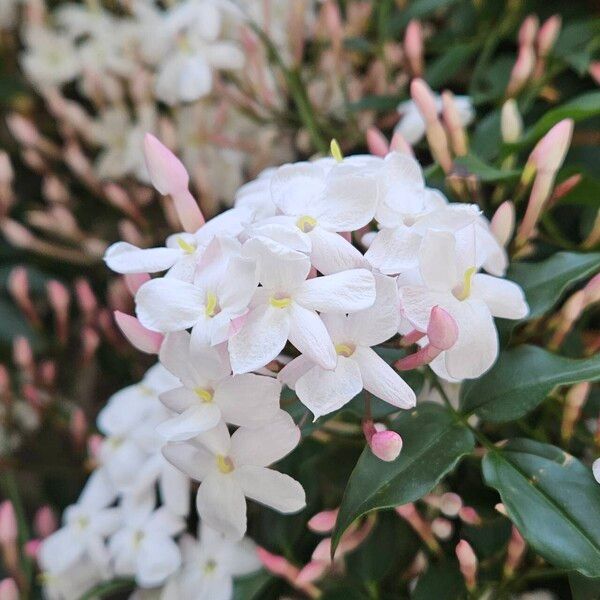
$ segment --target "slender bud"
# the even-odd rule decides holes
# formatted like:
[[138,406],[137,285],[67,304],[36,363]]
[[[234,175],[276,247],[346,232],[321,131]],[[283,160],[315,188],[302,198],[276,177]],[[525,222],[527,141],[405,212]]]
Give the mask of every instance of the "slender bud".
[[522,560],[526,551],[526,543],[517,528],[513,526],[507,550],[507,555],[504,567],[504,575],[508,578],[512,577]]
[[503,104],[501,112],[501,132],[503,141],[507,143],[516,143],[521,137],[523,130],[523,125],[522,118],[519,111],[517,102],[513,98],[509,99]]
[[511,72],[506,92],[507,96],[511,97],[517,94],[526,84],[533,72],[536,58],[533,46],[521,46],[518,53],[516,61]]
[[10,546],[15,544],[18,536],[18,529],[15,511],[12,502],[7,499],[0,504],[0,545],[5,546]]
[[469,525],[479,526],[482,522],[481,518],[477,512],[476,509],[470,506],[463,506],[459,511],[458,515],[461,520],[465,523]]
[[98,334],[92,327],[84,327],[81,335],[82,349],[82,359],[84,363],[88,362],[95,354],[100,343],[100,339]]
[[429,523],[422,518],[413,503],[409,503],[395,508],[396,513],[406,520],[433,552],[437,554],[441,551],[439,544],[434,536]]
[[437,517],[432,521],[431,526],[433,532],[435,536],[439,539],[443,541],[450,539],[453,533],[454,529],[452,522],[449,520],[441,517]]
[[37,535],[42,539],[47,537],[55,531],[58,525],[56,517],[50,506],[46,505],[37,510],[34,517],[34,528]]
[[500,205],[492,218],[490,225],[491,232],[499,244],[506,247],[510,241],[514,232],[516,219],[515,212],[515,207],[512,201],[508,200]]
[[334,50],[337,54],[341,50],[343,39],[343,28],[341,12],[338,3],[331,0],[326,0],[323,6],[323,14],[324,22]]
[[400,131],[395,131],[390,142],[390,151],[397,151],[401,153],[406,154],[410,156],[414,156],[414,150],[408,142],[404,137]]
[[600,273],[598,273],[588,282],[584,288],[585,302],[586,307],[592,304],[600,301]]
[[39,132],[35,125],[29,120],[17,113],[13,113],[7,117],[6,122],[11,133],[17,140],[21,144],[26,147],[35,147],[40,141],[40,137]]
[[460,570],[464,578],[467,589],[471,592],[476,586],[476,581],[478,562],[473,549],[467,541],[463,539],[457,545],[455,550],[459,565]]
[[600,85],[600,61],[592,61],[589,66],[588,71],[591,77],[593,78],[597,85]]
[[50,306],[54,311],[57,335],[58,339],[63,343],[67,342],[70,299],[70,295],[68,289],[61,283],[55,280],[50,280],[46,286]]
[[404,51],[408,64],[409,69],[414,77],[421,77],[423,73],[424,67],[423,31],[421,23],[417,20],[411,20],[406,29],[404,41]]
[[8,289],[14,301],[29,321],[36,325],[40,325],[40,318],[35,308],[30,295],[28,272],[25,267],[16,267],[11,270],[8,280]]
[[367,147],[372,155],[383,157],[387,155],[389,151],[389,145],[386,138],[378,128],[372,126],[367,129],[366,136]]
[[463,506],[463,502],[461,497],[457,494],[452,492],[447,492],[441,496],[440,501],[440,509],[442,513],[449,517],[456,517]]
[[13,341],[13,358],[16,365],[21,369],[26,370],[30,370],[33,366],[34,361],[33,354],[30,344],[27,338],[23,336],[18,336]]
[[137,318],[119,311],[114,311],[114,317],[116,322],[122,333],[135,348],[143,352],[151,354],[158,354],[161,345],[164,338],[163,334],[149,330],[142,325]]
[[78,279],[75,283],[75,293],[79,307],[85,318],[86,322],[92,321],[95,317],[98,305],[96,297],[89,283],[86,279]]
[[518,42],[520,46],[533,46],[539,27],[539,18],[533,14],[525,18],[519,29],[518,36]]
[[0,583],[0,600],[19,600],[20,597],[19,590],[15,581],[13,578],[4,578]]
[[77,448],[82,448],[85,444],[88,428],[88,423],[87,418],[83,410],[79,407],[76,407],[71,414],[70,427],[71,438]]
[[582,382],[571,387],[567,393],[563,414],[561,426],[561,437],[563,442],[567,443],[572,437],[575,425],[580,418],[581,412],[589,394],[591,385],[589,382]]
[[578,290],[566,300],[558,316],[558,325],[548,345],[551,350],[556,350],[560,347],[578,319],[586,308],[586,294],[584,290]]
[[322,511],[316,514],[309,520],[307,525],[310,530],[316,533],[328,533],[333,530],[338,515],[339,509],[328,510]]
[[265,568],[271,573],[280,577],[282,577],[291,582],[295,580],[299,572],[298,568],[291,564],[285,557],[271,553],[262,547],[257,547],[257,554],[259,559]]
[[557,14],[547,19],[539,30],[536,41],[538,54],[539,57],[544,58],[549,54],[557,40],[560,33],[562,21],[561,17]]
[[442,92],[442,111],[444,122],[446,126],[452,148],[456,156],[465,156],[468,151],[467,139],[466,132],[460,117],[453,94],[449,91]]

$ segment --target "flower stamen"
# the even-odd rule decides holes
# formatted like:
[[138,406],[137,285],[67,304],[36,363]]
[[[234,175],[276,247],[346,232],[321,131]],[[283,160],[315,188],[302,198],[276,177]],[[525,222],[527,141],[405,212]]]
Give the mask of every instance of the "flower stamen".
[[463,281],[459,289],[454,292],[456,298],[461,301],[466,300],[470,296],[472,284],[472,278],[476,271],[476,267],[470,267],[465,271]]
[[220,472],[224,474],[228,474],[232,472],[234,468],[233,462],[230,457],[218,454],[220,455],[216,455],[216,460],[217,466]]
[[354,353],[355,349],[353,345],[342,343],[335,345],[335,350],[338,356],[342,356],[348,358]]
[[205,315],[210,318],[214,317],[220,310],[218,304],[218,300],[216,295],[212,292],[207,292],[206,297],[205,311]]
[[176,240],[179,246],[182,250],[188,254],[193,254],[196,250],[195,246],[187,242],[182,238],[177,236]]
[[291,298],[289,297],[278,298],[274,296],[272,296],[269,300],[271,306],[282,309],[285,308],[289,307],[291,303]]
[[317,223],[316,219],[307,215],[302,216],[297,219],[296,225],[302,232],[307,233],[313,230]]
[[213,401],[214,394],[212,390],[205,388],[195,388],[194,391],[195,393],[202,402],[203,403],[212,403]]

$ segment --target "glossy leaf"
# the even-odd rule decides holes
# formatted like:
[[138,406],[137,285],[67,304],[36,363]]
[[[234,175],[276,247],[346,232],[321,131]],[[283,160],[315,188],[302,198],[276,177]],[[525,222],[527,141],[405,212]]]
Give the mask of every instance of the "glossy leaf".
[[509,516],[529,544],[542,556],[556,567],[576,570],[589,577],[600,577],[600,487],[592,476],[591,469],[558,448],[530,440],[518,439],[507,443],[504,447],[490,451],[483,459],[483,472],[486,483],[498,491]]
[[514,170],[502,170],[487,164],[474,155],[471,154],[455,159],[455,165],[463,168],[467,173],[476,175],[482,182],[497,182],[517,179],[521,172]]
[[342,501],[333,537],[334,548],[343,533],[353,521],[374,510],[391,508],[417,500],[430,491],[445,474],[452,470],[460,458],[472,450],[474,439],[469,429],[459,422],[442,406],[427,402],[410,411],[403,411],[390,427],[402,436],[404,444],[400,455],[394,462],[384,462],[375,457],[366,446],[349,479]]
[[512,264],[506,276],[517,283],[523,288],[529,304],[530,310],[529,319],[541,316],[555,305],[567,289],[579,281],[593,275],[600,270],[600,253],[587,253],[559,252],[544,261],[534,263],[524,262]]
[[427,570],[419,579],[412,595],[411,596],[412,600],[430,600],[434,598],[437,600],[453,600],[464,597],[466,590],[463,578],[456,563],[447,563],[445,564],[432,564]]
[[486,421],[504,422],[518,419],[532,410],[541,403],[555,386],[575,384],[579,382],[600,380],[600,355],[585,359],[571,359],[556,355],[538,347],[527,345],[523,345],[516,348],[501,352],[498,360],[491,370],[478,379],[466,382],[461,389],[461,409],[466,412],[475,412]]
[[263,570],[256,573],[242,577],[236,578],[234,585],[234,589],[233,600],[257,600],[263,597],[265,589],[273,580],[273,576]]

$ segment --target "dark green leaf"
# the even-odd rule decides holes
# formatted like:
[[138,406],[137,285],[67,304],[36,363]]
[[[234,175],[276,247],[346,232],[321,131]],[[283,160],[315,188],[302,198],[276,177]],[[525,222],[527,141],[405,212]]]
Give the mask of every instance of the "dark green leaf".
[[590,469],[571,456],[553,446],[523,439],[509,441],[504,447],[488,452],[483,461],[483,470],[486,483],[498,491],[509,516],[529,544],[549,562],[557,567],[576,570],[589,577],[600,577],[600,487],[593,477]]
[[474,174],[483,182],[497,182],[517,179],[520,175],[520,171],[514,170],[502,170],[485,163],[476,156],[471,154],[455,159],[455,165],[459,165],[469,173]]
[[414,600],[457,600],[466,596],[466,590],[463,578],[456,563],[444,563],[438,565],[432,564],[419,580],[411,597]]
[[453,77],[469,60],[477,49],[477,46],[471,43],[465,44],[456,44],[445,51],[440,57],[428,64],[425,75],[425,79],[433,89],[438,89]]
[[573,600],[597,600],[600,596],[600,578],[588,578],[578,573],[571,573],[569,576],[569,582],[571,589]]
[[377,96],[364,96],[361,100],[348,104],[348,110],[357,112],[363,110],[368,110],[385,111],[394,110],[402,100],[402,97],[395,95],[383,96],[385,95]]
[[446,8],[458,2],[458,0],[414,0],[401,12],[396,17],[390,21],[390,32],[395,33],[402,31],[411,19],[420,18],[428,14],[441,9]]
[[591,253],[587,254],[568,252],[558,252],[551,257],[543,261],[535,263],[523,262],[511,264],[506,277],[522,286],[530,308],[529,318],[536,318],[541,316],[555,305],[567,289],[579,281],[600,271],[600,253]]
[[535,346],[523,345],[516,348],[501,352],[498,360],[491,370],[478,379],[469,381],[464,384],[461,391],[461,409],[468,412],[475,412],[486,421],[503,422],[518,419],[539,405],[556,385],[568,385],[584,381],[600,380],[600,355],[586,359],[575,360],[559,356]]
[[262,570],[257,573],[235,579],[233,600],[258,600],[263,597],[262,593],[269,584],[273,581],[273,577],[267,572]]
[[333,537],[333,547],[337,546],[340,537],[353,521],[373,510],[391,508],[416,500],[431,490],[443,476],[453,468],[461,457],[470,452],[474,444],[472,433],[458,421],[442,406],[427,402],[410,411],[403,411],[390,427],[402,435],[404,446],[399,458],[392,462],[384,462],[375,457],[368,448],[363,451],[351,475],[343,497]]

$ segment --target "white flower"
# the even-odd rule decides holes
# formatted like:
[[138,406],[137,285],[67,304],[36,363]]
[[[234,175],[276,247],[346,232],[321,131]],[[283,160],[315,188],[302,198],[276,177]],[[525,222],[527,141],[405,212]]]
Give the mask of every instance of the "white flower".
[[222,422],[215,428],[188,442],[167,444],[163,450],[166,458],[194,479],[202,482],[198,491],[197,502],[198,513],[205,523],[229,537],[240,539],[247,529],[245,496],[283,513],[294,513],[305,507],[305,495],[301,485],[290,477],[266,467],[282,458],[294,449],[300,438],[300,432],[287,413],[280,411],[278,418],[268,425],[254,429],[240,427],[230,436],[226,425]]
[[150,496],[139,499],[128,499],[124,504],[124,526],[112,536],[109,542],[109,550],[113,560],[115,573],[119,575],[134,575],[138,584],[143,587],[153,587],[161,584],[178,569],[181,563],[181,556],[178,546],[172,538],[185,529],[185,520],[173,514],[164,506],[154,510],[154,498]]
[[522,319],[528,314],[528,307],[521,288],[512,282],[478,273],[473,248],[459,246],[454,235],[447,232],[431,230],[426,233],[419,252],[420,275],[423,285],[406,285],[401,288],[401,305],[404,315],[418,331],[426,331],[431,309],[437,305],[447,311],[456,321],[459,332],[458,339],[455,345],[435,359],[432,366],[440,375],[452,380],[478,377],[493,365],[498,353],[498,338],[493,318]]
[[160,278],[149,281],[140,287],[136,295],[136,312],[139,320],[148,329],[165,332],[179,331],[192,327],[192,345],[194,350],[211,345],[216,345],[228,339],[231,334],[232,321],[244,315],[257,284],[255,261],[240,255],[240,243],[230,238],[216,237],[203,254],[192,283],[171,278]]
[[93,560],[83,555],[79,560],[72,564],[67,571],[59,572],[43,571],[41,574],[41,579],[43,583],[43,598],[46,600],[80,600],[85,593],[106,578],[106,573],[101,570]]
[[161,394],[160,399],[169,408],[179,414],[159,425],[157,431],[169,441],[182,441],[193,437],[216,426],[222,420],[237,426],[255,427],[267,424],[279,413],[280,384],[273,378],[252,374],[232,375],[227,356],[219,348],[209,348],[192,356],[190,349],[190,336],[186,331],[168,334],[161,347],[160,356],[161,363],[181,380],[182,386]]
[[229,339],[229,352],[234,373],[243,373],[261,368],[276,357],[283,349],[288,339],[298,350],[326,369],[333,369],[336,364],[336,353],[326,328],[316,311],[323,313],[340,313],[355,312],[371,306],[375,299],[375,283],[373,275],[365,269],[355,269],[321,277],[306,279],[311,267],[309,259],[303,254],[289,249],[269,239],[254,238],[244,245],[245,252],[256,257],[258,262],[258,277],[262,287],[258,289],[252,301],[252,307],[239,332]]
[[371,308],[349,315],[324,315],[323,320],[334,343],[338,355],[337,364],[334,370],[326,370],[302,355],[287,364],[278,375],[279,379],[297,392],[299,399],[314,413],[315,418],[341,408],[364,388],[378,397],[400,408],[412,408],[415,404],[415,394],[403,380],[371,347],[381,343],[394,336],[398,328],[398,294],[395,280],[380,275],[376,277],[377,289],[376,301]]
[[16,24],[17,20],[17,10],[20,0],[4,0],[0,5],[0,30],[9,30],[13,28]]
[[[422,139],[425,134],[426,128],[423,118],[414,101],[408,100],[400,104],[396,109],[401,116],[400,121],[396,126],[395,130],[401,133],[408,143],[412,145],[417,143]],[[475,116],[475,112],[470,97],[457,95],[454,98],[461,124],[466,127],[472,122]],[[439,114],[442,109],[442,103],[441,96],[435,94],[435,101]]]
[[246,575],[260,569],[261,565],[256,552],[256,544],[246,536],[240,540],[232,540],[207,525],[202,521],[199,528],[199,542],[188,535],[182,537],[180,544],[183,560],[182,568],[174,578],[173,584],[169,583],[175,598],[194,598],[198,600],[230,600],[233,596],[233,577]]

